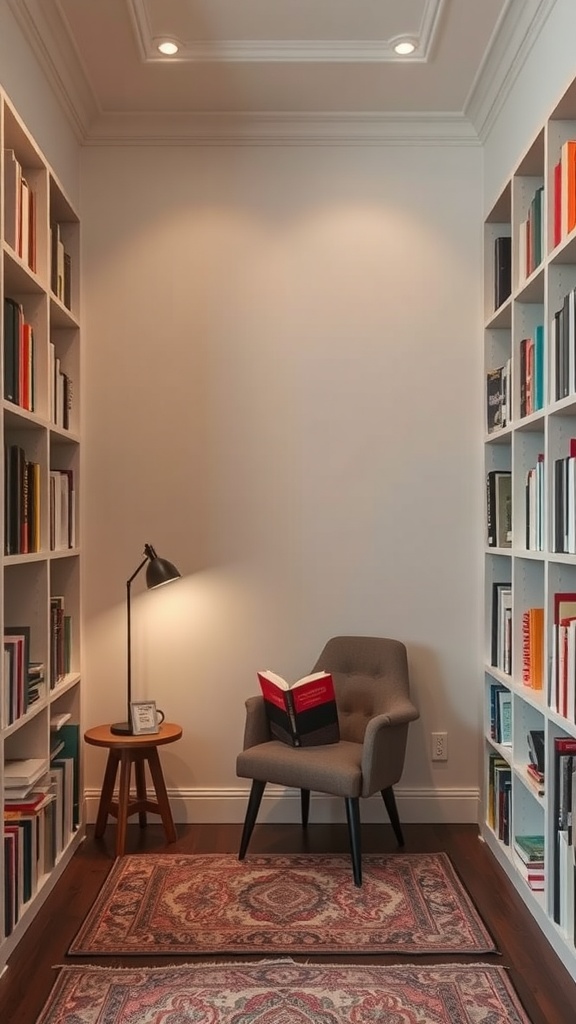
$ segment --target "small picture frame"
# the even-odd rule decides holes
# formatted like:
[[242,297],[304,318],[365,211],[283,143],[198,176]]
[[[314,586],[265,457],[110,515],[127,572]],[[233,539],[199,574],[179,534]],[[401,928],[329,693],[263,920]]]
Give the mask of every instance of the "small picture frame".
[[134,735],[147,734],[154,734],[159,732],[159,718],[155,701],[133,701],[130,705],[132,730]]

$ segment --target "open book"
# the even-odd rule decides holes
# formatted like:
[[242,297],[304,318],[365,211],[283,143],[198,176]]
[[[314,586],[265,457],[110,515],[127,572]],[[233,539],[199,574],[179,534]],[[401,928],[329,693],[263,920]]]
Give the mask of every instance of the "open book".
[[264,699],[271,732],[275,737],[292,746],[311,746],[338,742],[340,738],[337,709],[333,682],[331,674],[326,672],[319,672],[308,675],[290,684],[276,673],[266,670],[257,673]]

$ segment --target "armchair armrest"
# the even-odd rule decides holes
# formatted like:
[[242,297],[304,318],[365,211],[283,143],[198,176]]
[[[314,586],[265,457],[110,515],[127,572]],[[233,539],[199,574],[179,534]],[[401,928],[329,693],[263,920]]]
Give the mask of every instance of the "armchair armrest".
[[419,712],[409,699],[402,699],[387,713],[375,716],[368,723],[365,734],[362,753],[362,766],[363,788],[362,796],[366,796],[395,784],[401,776],[403,770],[408,728],[408,723],[419,718]]
[[[398,725],[411,722],[419,718],[420,714],[418,708],[407,698],[397,701],[389,711],[382,715],[377,716],[370,721],[368,725],[368,729],[374,728],[375,729],[381,728],[383,724],[390,725]],[[385,719],[384,724],[379,720]]]
[[246,714],[243,749],[245,750],[258,744],[266,742],[272,739],[270,731],[263,697],[259,695],[248,697],[245,702]]

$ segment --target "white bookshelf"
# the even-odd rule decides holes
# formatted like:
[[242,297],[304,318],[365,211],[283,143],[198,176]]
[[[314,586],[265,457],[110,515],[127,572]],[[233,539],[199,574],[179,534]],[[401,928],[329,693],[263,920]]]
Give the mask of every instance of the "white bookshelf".
[[[508,425],[484,436],[484,471],[509,469],[512,473],[512,547],[504,548],[488,547],[485,533],[484,770],[481,830],[483,837],[515,885],[541,929],[570,972],[576,979],[576,952],[569,886],[560,881],[562,921],[555,920],[554,891],[559,882],[554,853],[556,838],[554,743],[556,737],[576,738],[574,707],[564,715],[555,710],[550,688],[553,675],[554,593],[576,591],[576,555],[554,550],[554,461],[568,455],[570,438],[576,438],[576,390],[557,400],[552,391],[555,371],[551,324],[566,295],[576,286],[576,229],[554,242],[554,172],[564,141],[576,138],[576,81],[565,91],[488,211],[484,225],[485,273],[484,374],[510,360],[512,387],[511,420]],[[495,582],[512,583],[512,674],[505,674],[492,665],[492,587]],[[521,340],[533,336],[538,325],[544,326],[543,407],[532,412],[521,409]],[[543,689],[532,689],[522,679],[523,612],[532,607],[544,608]],[[543,550],[527,550],[525,489],[528,470],[535,465],[540,455],[544,455]],[[489,814],[489,763],[494,754],[510,766],[509,845],[498,833]],[[545,887],[543,892],[532,891],[523,878],[512,840],[519,834],[543,834],[545,841]],[[520,232],[534,194],[543,185],[542,260],[529,274],[522,273]],[[491,690],[495,683],[503,684],[512,694],[512,744],[502,746],[491,734]],[[512,236],[511,296],[494,310],[494,240],[500,235]],[[527,734],[532,730],[542,730],[545,743],[545,793],[540,796],[525,774],[529,756]],[[575,869],[572,847],[570,854],[571,872]]]
[[[5,916],[5,886],[0,884],[0,972],[83,836],[81,766],[80,583],[81,564],[78,531],[71,533],[72,516],[77,523],[80,467],[80,230],[79,219],[63,188],[7,97],[0,91],[1,237],[2,253],[1,298],[4,311],[6,297],[15,301],[33,332],[33,362],[27,358],[16,400],[8,400],[10,331],[4,315],[0,328],[2,359],[2,440],[4,493],[7,489],[6,472],[7,452],[15,445],[23,451],[25,462],[37,463],[39,510],[34,517],[34,529],[21,525],[15,532],[21,543],[7,547],[8,519],[14,521],[15,500],[2,502],[2,587],[0,593],[0,618],[2,627],[30,627],[30,659],[44,665],[44,686],[38,699],[30,703],[24,694],[19,704],[4,655],[0,669],[2,702],[0,706],[0,807],[6,828],[4,768],[7,759],[42,758],[49,764],[54,741],[50,720],[65,715],[68,724],[78,727],[77,822],[65,829],[51,865],[32,882],[30,898],[22,900],[8,925]],[[14,169],[13,153],[34,199],[34,229],[27,249],[14,235],[14,219],[19,220],[9,195],[8,161]],[[70,657],[51,675],[51,598],[63,598]],[[73,480],[73,495],[63,485],[61,510],[70,526],[63,543],[51,548],[50,472],[56,470],[63,481]],[[56,224],[62,241],[60,256],[66,251],[66,288],[52,276],[53,254],[52,233]],[[0,872],[4,881],[9,868],[5,843],[0,850]],[[59,403],[55,405],[52,393],[57,372],[62,386]],[[64,423],[62,400],[69,406]],[[40,830],[46,832],[51,822],[44,820]],[[28,523],[33,514],[28,502]]]

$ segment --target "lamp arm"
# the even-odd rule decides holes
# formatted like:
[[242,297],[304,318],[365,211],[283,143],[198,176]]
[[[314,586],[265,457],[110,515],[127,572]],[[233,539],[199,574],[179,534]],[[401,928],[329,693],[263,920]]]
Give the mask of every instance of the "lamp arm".
[[147,553],[142,561],[138,566],[131,576],[127,581],[126,585],[128,589],[136,577],[149,560],[148,554]]
[[131,705],[132,681],[131,637],[131,584],[149,560],[148,553],[134,572],[126,582],[127,638],[127,722],[130,723],[131,719],[130,707]]

